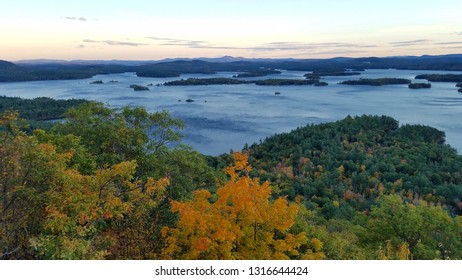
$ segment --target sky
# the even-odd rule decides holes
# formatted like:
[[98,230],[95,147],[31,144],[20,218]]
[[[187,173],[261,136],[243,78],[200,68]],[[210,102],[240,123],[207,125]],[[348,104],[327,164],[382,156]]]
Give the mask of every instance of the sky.
[[154,60],[166,58],[186,58],[231,56],[253,58],[314,58],[419,55],[430,55],[462,53],[462,0],[417,1],[411,0],[358,0],[196,0],[192,1],[172,0],[132,0],[124,1],[90,0],[69,1],[39,0],[0,0],[0,59],[14,61],[30,59],[141,60]]

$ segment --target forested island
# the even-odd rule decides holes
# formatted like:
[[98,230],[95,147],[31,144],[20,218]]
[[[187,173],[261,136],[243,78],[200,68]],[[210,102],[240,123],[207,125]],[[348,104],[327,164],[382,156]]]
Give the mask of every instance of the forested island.
[[[241,78],[261,76],[271,74],[278,74],[280,69],[291,71],[302,71],[311,72],[312,78],[324,76],[338,76],[359,75],[359,70],[370,69],[429,70],[462,71],[462,55],[442,55],[438,56],[426,56],[414,57],[410,56],[394,57],[335,58],[329,59],[243,59],[238,61],[224,62],[218,58],[207,61],[194,59],[190,60],[158,61],[142,61],[135,63],[129,63],[122,61],[91,61],[87,62],[83,61],[51,61],[47,62],[35,61],[15,63],[0,60],[0,82],[11,82],[49,80],[85,79],[100,74],[109,74],[129,72],[134,72],[140,77],[178,77],[182,74],[212,74],[225,71],[230,72],[240,72],[237,77]],[[356,71],[347,69],[355,69]]]
[[411,84],[411,82],[409,79],[395,78],[388,78],[368,79],[364,79],[362,78],[358,80],[348,80],[340,82],[339,84],[348,85],[366,85],[375,86],[392,85],[407,84]]
[[360,72],[350,71],[346,69],[328,69],[326,70],[316,70],[311,73],[308,73],[304,75],[307,79],[319,79],[320,77],[327,76],[351,76],[358,75],[362,74]]
[[407,86],[411,89],[416,89],[431,88],[431,84],[429,83],[412,83]]
[[462,74],[422,74],[416,76],[415,79],[425,79],[429,81],[436,82],[462,82]]
[[264,80],[259,80],[255,81],[255,84],[261,86],[279,86],[298,85],[296,86],[303,85],[313,85],[319,82],[318,80],[304,79],[266,79]]
[[272,74],[281,74],[282,72],[277,70],[271,69],[258,69],[260,70],[256,70],[238,74],[233,76],[233,78],[244,78],[257,77],[261,77],[266,76]]
[[253,80],[244,80],[232,78],[187,78],[189,79],[184,79],[166,82],[162,85],[167,86],[185,86],[208,85],[225,85],[248,84],[254,84],[262,86],[276,86],[299,85],[313,85],[319,83],[319,80],[297,79],[275,79]]
[[134,84],[129,86],[131,87],[129,88],[131,88],[135,91],[148,91],[149,89],[148,87]]
[[166,82],[162,85],[167,86],[185,86],[206,85],[219,85],[234,84],[232,85],[239,84],[244,84],[249,83],[248,81],[230,78],[187,78],[189,79],[184,79],[167,82]]
[[[275,135],[257,143],[243,147],[242,152],[226,154],[217,157],[205,156],[185,146],[169,144],[179,142],[184,123],[164,111],[151,113],[140,107],[108,108],[101,103],[85,102],[66,111],[65,121],[55,123],[49,128],[30,131],[20,116],[28,116],[27,107],[11,107],[24,112],[3,111],[0,120],[0,180],[2,187],[0,194],[0,259],[427,259],[462,259],[462,174],[462,157],[445,142],[445,132],[423,125],[399,125],[398,121],[386,116],[370,116],[350,117],[335,122],[301,127],[290,132]],[[46,108],[52,101],[43,103],[38,99],[23,102]]]
[[329,84],[326,82],[322,81],[318,81],[313,84],[313,85],[318,87],[322,86],[326,86]]

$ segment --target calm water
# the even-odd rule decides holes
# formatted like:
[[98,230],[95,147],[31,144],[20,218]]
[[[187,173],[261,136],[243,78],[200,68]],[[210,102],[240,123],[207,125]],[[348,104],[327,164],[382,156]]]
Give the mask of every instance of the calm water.
[[[24,82],[20,83],[0,83],[0,95],[30,98],[45,96],[58,99],[79,98],[101,101],[113,107],[129,105],[146,107],[149,111],[168,110],[174,116],[183,119],[187,125],[183,142],[192,146],[204,154],[215,155],[241,149],[245,143],[251,144],[275,133],[286,132],[309,123],[318,123],[338,120],[350,115],[372,114],[377,115],[388,115],[403,123],[430,125],[446,132],[447,143],[456,148],[460,153],[462,149],[462,123],[459,118],[462,114],[462,94],[458,93],[454,83],[432,83],[432,89],[411,90],[405,85],[392,85],[379,87],[338,85],[340,81],[352,79],[392,77],[413,79],[417,74],[430,73],[452,73],[447,71],[414,71],[385,69],[387,70],[367,70],[359,76],[341,77],[327,77],[323,80],[330,84],[325,87],[301,86],[259,86],[251,84],[237,85],[183,86],[174,87],[156,86],[150,87],[150,91],[140,91],[136,92],[128,87],[132,84],[147,85],[151,83],[154,85],[179,78],[146,78],[138,77],[133,73],[100,75],[84,80]],[[273,75],[261,78],[296,78],[301,79],[306,72],[287,71],[279,75]],[[232,77],[235,73],[224,72],[216,75],[184,75],[180,78],[198,77]],[[103,80],[105,84],[89,84],[95,80]],[[189,98],[196,102],[183,102]],[[107,83],[114,79],[119,83]],[[276,90],[282,94],[275,95]]]

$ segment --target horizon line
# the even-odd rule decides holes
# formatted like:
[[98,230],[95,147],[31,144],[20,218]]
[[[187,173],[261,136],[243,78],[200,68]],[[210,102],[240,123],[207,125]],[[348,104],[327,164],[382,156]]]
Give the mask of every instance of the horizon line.
[[14,63],[18,63],[32,61],[47,61],[51,62],[55,61],[70,62],[83,61],[81,62],[90,61],[121,61],[140,62],[151,61],[176,60],[192,60],[215,59],[236,59],[236,61],[243,60],[321,60],[338,59],[342,58],[347,59],[374,58],[382,58],[405,57],[432,57],[447,56],[462,55],[462,53],[449,53],[445,54],[430,55],[428,54],[416,55],[404,55],[382,56],[335,56],[327,58],[302,58],[286,57],[282,58],[268,57],[249,57],[233,56],[227,55],[215,57],[169,57],[158,59],[119,59],[115,58],[109,59],[66,59],[44,58],[35,58],[15,60],[4,60],[0,58],[0,60],[7,61]]

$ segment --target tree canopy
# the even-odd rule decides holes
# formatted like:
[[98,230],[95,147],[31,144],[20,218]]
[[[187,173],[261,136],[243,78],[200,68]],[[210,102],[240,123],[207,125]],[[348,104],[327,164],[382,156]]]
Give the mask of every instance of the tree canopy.
[[349,117],[336,122],[301,127],[290,132],[275,135],[245,148],[242,152],[216,157],[207,157],[180,143],[183,122],[170,116],[167,112],[148,112],[143,108],[109,108],[100,103],[87,102],[68,110],[63,116],[66,120],[54,124],[50,129],[27,130],[27,120],[20,119],[17,111],[4,111],[0,119],[0,259],[462,259],[462,157],[445,142],[445,132],[423,125],[399,125],[398,121],[386,116]]

